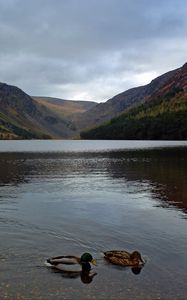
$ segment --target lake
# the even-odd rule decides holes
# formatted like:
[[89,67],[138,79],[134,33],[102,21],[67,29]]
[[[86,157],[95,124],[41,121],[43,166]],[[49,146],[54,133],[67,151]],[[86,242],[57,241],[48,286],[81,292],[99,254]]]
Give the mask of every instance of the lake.
[[[153,141],[0,141],[0,299],[142,299],[178,299],[183,300],[187,298],[187,287],[186,283],[187,271],[187,142]],[[85,252],[90,252],[98,262],[94,270],[98,274],[89,281],[77,276],[69,278],[66,274],[53,272],[43,264],[45,259],[51,256],[62,255],[80,255]],[[135,274],[131,268],[118,267],[111,265],[104,261],[102,251],[114,249],[139,250],[146,263],[139,274]]]

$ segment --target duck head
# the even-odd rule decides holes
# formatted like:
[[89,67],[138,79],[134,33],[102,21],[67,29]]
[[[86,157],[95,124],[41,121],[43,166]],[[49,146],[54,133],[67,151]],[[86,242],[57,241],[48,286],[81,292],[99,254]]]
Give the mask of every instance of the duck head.
[[82,270],[85,271],[89,271],[91,270],[91,266],[90,263],[94,265],[96,265],[96,261],[95,261],[90,253],[85,253],[81,256],[80,261],[80,262],[82,266]]
[[143,259],[141,258],[141,254],[137,251],[135,251],[130,254],[130,258],[132,261],[134,265],[143,265],[144,263]]

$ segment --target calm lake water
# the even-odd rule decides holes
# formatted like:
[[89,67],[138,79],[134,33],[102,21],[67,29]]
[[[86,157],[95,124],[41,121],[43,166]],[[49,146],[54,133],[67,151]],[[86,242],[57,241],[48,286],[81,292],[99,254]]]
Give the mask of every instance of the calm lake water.
[[[187,299],[187,187],[187,142],[97,141],[0,141],[0,299],[141,299],[182,299]],[[45,259],[50,256],[73,254],[80,255],[84,252],[90,252],[97,260],[97,266],[93,269],[98,273],[89,284],[79,277],[69,278],[61,273],[55,273],[48,269],[44,264]],[[102,251],[113,249],[139,250],[146,263],[139,274],[134,274],[130,268],[115,267],[104,261]]]

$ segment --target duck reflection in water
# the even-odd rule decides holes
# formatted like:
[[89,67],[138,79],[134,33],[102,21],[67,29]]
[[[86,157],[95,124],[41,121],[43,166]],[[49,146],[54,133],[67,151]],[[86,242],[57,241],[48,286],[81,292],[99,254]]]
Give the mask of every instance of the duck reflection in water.
[[137,275],[140,274],[141,271],[143,267],[132,267],[131,270],[133,273],[133,274]]
[[76,278],[80,277],[82,282],[86,284],[87,284],[91,283],[93,279],[97,274],[96,272],[91,272],[91,264],[96,265],[96,263],[91,254],[87,253],[84,253],[80,258],[75,256],[60,256],[47,259],[46,264],[49,267],[51,267],[52,272],[56,273],[60,273],[62,277],[67,278]]
[[87,284],[91,283],[93,279],[97,274],[96,272],[84,271],[86,270],[79,271],[73,270],[75,271],[65,270],[60,269],[57,267],[55,267],[50,270],[54,273],[62,274],[60,275],[64,278],[71,279],[75,279],[79,277],[80,277],[81,281],[85,284]]

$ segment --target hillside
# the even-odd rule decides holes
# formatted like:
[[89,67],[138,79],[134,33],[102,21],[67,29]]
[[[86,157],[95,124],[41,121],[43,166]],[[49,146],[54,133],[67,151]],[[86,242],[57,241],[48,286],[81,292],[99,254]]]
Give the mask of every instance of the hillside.
[[83,113],[94,107],[97,103],[92,101],[80,101],[66,100],[57,98],[47,97],[39,97],[33,96],[32,98],[39,104],[41,104],[60,116],[61,117],[68,117],[75,114],[79,113]]
[[152,81],[147,87],[155,83],[159,82],[162,77],[165,81],[155,89],[151,96],[144,98],[144,102],[138,106],[129,110],[118,117],[114,118],[103,125],[81,133],[81,138],[92,139],[160,139],[187,140],[187,62],[183,67],[168,73]]
[[68,137],[76,134],[76,128],[72,122],[65,118],[59,118],[59,116],[45,106],[39,104],[27,94],[17,87],[8,85],[4,83],[0,83],[0,139],[8,139],[15,138],[22,139],[41,138],[39,139],[48,138],[68,138]]
[[78,114],[71,119],[74,121],[79,129],[87,128],[88,129],[102,124],[108,121],[131,108],[136,106],[147,101],[152,98],[155,93],[156,92],[161,89],[170,78],[173,78],[178,71],[178,69],[171,71],[166,73],[153,80],[147,85],[134,88],[128,90],[115,96],[104,103],[99,104],[94,107],[87,112],[82,114]]
[[[187,63],[182,67],[164,74],[153,80],[147,85],[128,90],[110,99],[104,103],[96,104],[96,102],[63,100],[62,99],[46,97],[31,97],[17,87],[11,86],[4,83],[0,83],[0,139],[28,139],[37,138],[41,139],[48,138],[66,139],[71,138],[78,138],[81,130],[85,129],[81,134],[81,138],[116,139],[186,139],[186,126],[187,120],[186,116],[187,82]],[[101,127],[92,128],[99,125]],[[94,129],[88,130],[90,128]]]

